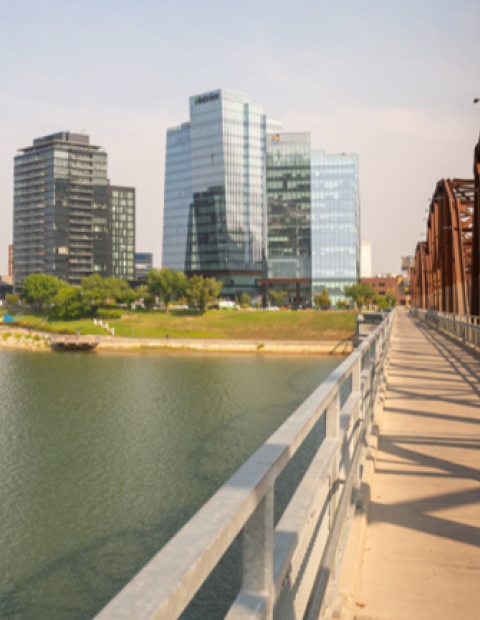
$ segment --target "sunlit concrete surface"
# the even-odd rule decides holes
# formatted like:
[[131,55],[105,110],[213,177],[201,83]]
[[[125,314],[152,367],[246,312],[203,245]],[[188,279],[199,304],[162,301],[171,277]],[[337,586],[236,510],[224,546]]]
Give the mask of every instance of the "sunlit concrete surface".
[[480,617],[480,358],[402,311],[398,313],[392,339],[386,398],[372,487],[360,583],[355,602],[354,617],[358,620],[429,620],[476,619]]

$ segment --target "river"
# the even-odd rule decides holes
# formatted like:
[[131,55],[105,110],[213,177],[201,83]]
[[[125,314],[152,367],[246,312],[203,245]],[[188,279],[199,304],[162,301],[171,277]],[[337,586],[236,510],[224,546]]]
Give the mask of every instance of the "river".
[[[46,353],[0,350],[0,619],[5,620],[89,620],[199,508],[340,362],[342,358],[140,353],[118,354]],[[222,611],[200,613],[197,608],[188,617],[214,617]]]

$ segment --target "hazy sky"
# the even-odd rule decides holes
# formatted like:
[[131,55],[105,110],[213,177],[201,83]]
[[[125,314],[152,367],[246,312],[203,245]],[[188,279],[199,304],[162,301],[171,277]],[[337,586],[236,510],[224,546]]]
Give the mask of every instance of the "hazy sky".
[[271,0],[127,1],[117,0],[0,0],[0,274],[7,271],[7,248],[12,232],[13,158],[17,149],[31,144],[33,138],[62,130],[87,131],[93,144],[104,146],[108,153],[109,177],[113,183],[137,187],[137,251],[153,251],[156,265],[160,265],[166,128],[188,120],[188,96],[222,87],[245,92],[251,101],[263,105],[266,113],[283,118],[285,131],[311,130],[313,148],[336,152],[359,152],[360,159],[362,238],[372,242],[374,271],[399,271],[400,255],[412,253],[426,225],[422,220],[437,179],[444,177],[472,177],[473,148],[480,131],[480,106],[472,103],[480,94],[480,4],[479,0],[421,1]]

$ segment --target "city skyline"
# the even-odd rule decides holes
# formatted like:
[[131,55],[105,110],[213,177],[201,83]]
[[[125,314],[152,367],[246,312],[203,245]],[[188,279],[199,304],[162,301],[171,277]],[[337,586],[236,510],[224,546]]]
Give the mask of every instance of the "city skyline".
[[7,274],[7,248],[12,239],[12,160],[19,145],[27,144],[33,135],[46,135],[61,128],[95,135],[95,141],[108,149],[110,176],[137,188],[137,246],[154,253],[157,266],[161,255],[165,130],[187,115],[187,95],[221,87],[249,93],[252,101],[261,101],[267,113],[283,119],[284,131],[310,130],[313,150],[359,153],[362,209],[362,238],[372,241],[373,271],[400,271],[400,256],[412,254],[424,228],[422,218],[437,181],[443,177],[471,178],[471,158],[480,128],[480,108],[471,104],[480,91],[477,63],[480,47],[475,27],[480,21],[480,6],[467,0],[458,8],[443,2],[389,6],[376,2],[342,11],[342,6],[328,2],[320,7],[302,7],[301,12],[282,2],[245,3],[242,7],[223,7],[208,1],[201,6],[188,2],[176,7],[163,7],[150,2],[120,9],[110,1],[98,6],[90,1],[79,7],[48,1],[40,6],[29,0],[21,5],[4,6],[0,34],[2,91],[0,95],[0,273]]

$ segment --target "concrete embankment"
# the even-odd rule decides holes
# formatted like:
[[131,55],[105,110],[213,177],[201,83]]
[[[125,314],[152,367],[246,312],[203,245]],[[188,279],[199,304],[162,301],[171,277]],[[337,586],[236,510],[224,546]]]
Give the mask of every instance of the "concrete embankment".
[[[95,351],[104,351],[121,352],[150,350],[159,352],[164,350],[220,353],[256,353],[306,355],[337,355],[344,356],[350,354],[354,348],[352,340],[298,341],[259,340],[232,340],[192,339],[128,338],[105,336],[97,336],[99,343]],[[50,351],[50,338],[58,335],[42,332],[13,327],[8,329],[0,327],[0,348],[21,349],[40,351]]]
[[353,350],[353,344],[351,340],[331,341],[291,341],[245,340],[173,339],[126,338],[114,337],[101,337],[96,351],[114,350],[118,351],[149,350],[167,350],[205,352],[212,352],[216,353],[223,352],[285,354],[336,355],[349,355]]
[[0,331],[0,348],[29,350],[36,351],[50,351],[49,344],[49,340],[50,336],[40,332],[17,328],[9,329],[2,328]]

